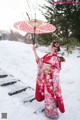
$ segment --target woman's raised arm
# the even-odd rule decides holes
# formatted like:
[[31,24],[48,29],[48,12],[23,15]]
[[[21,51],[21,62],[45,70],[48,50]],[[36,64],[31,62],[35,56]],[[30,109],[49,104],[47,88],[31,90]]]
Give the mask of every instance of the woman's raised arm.
[[38,57],[35,46],[33,45],[32,49],[34,53],[36,61],[37,61],[39,57]]

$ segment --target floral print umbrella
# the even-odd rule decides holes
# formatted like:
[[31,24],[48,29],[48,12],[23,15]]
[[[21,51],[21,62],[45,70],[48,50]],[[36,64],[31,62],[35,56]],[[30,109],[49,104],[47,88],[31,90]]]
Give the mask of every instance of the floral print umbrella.
[[24,21],[20,21],[15,23],[14,26],[17,30],[19,30],[29,33],[33,33],[34,35],[34,39],[33,44],[35,44],[35,34],[43,34],[53,32],[56,30],[56,27],[53,25],[46,22],[44,22],[40,20],[34,19],[35,20]]

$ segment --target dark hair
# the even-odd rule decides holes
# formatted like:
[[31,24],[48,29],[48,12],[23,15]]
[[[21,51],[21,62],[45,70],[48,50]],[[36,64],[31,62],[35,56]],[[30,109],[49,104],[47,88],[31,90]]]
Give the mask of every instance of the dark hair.
[[52,41],[52,47],[56,47],[58,52],[59,50],[60,52],[60,44],[61,43],[57,42]]

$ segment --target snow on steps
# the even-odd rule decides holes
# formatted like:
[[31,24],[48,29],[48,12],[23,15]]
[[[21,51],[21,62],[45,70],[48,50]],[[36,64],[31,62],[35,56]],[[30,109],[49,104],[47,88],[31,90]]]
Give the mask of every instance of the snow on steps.
[[17,82],[18,81],[11,76],[5,75],[0,75],[0,86],[5,86],[13,84]]
[[[0,82],[0,86],[4,88],[5,87],[7,89],[9,97],[10,96],[15,97],[15,99],[17,99],[25,105],[29,105],[26,103],[30,103],[30,105],[31,105],[35,104],[32,102],[36,102],[35,99],[34,94],[35,92],[33,88],[29,86],[27,86],[21,81],[16,79],[11,75],[7,75],[9,74],[4,73],[4,71],[0,70],[0,77],[1,75]],[[37,107],[34,111],[33,113],[35,114],[42,113],[44,110],[44,108],[39,106],[35,106]]]
[[14,79],[15,78],[11,75],[5,74],[5,72],[0,69],[0,77],[1,75],[0,82],[0,86],[5,87],[7,89],[8,93],[8,95],[13,96],[14,95],[17,97],[15,98],[20,98],[20,100],[24,103],[31,102],[35,100],[34,93],[34,89],[29,86],[27,86],[22,82],[20,80]]

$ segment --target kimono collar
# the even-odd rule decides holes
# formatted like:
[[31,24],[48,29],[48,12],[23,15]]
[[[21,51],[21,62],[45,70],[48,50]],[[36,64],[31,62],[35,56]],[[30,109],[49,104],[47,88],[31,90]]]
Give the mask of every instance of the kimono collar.
[[57,56],[57,53],[49,53],[49,55],[53,56]]

